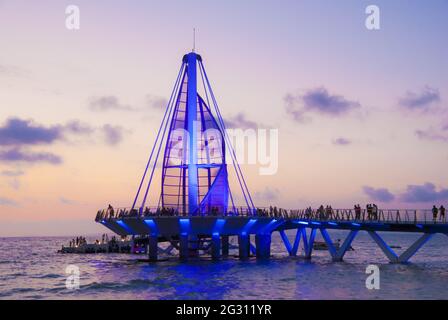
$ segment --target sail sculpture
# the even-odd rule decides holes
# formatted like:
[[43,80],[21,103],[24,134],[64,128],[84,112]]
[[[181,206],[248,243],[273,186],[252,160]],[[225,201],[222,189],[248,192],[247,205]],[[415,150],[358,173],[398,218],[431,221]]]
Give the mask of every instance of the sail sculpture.
[[[148,180],[146,189],[139,210],[144,210],[149,191],[162,147],[164,147],[162,162],[161,191],[158,205],[164,208],[169,208],[180,214],[189,215],[203,215],[232,212],[237,212],[229,184],[226,157],[226,149],[230,155],[238,181],[249,213],[254,212],[254,205],[234,152],[225,130],[225,126],[218,107],[200,56],[193,51],[184,56],[180,70],[147,165],[131,209],[135,209],[145,181]],[[198,82],[202,82],[204,97],[198,93]],[[210,105],[214,107],[215,117],[212,112]]]

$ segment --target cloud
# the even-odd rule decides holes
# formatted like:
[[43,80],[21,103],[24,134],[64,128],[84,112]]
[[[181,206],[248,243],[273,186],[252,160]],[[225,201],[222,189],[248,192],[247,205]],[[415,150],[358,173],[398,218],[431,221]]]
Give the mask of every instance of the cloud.
[[77,120],[73,120],[69,122],[63,127],[64,132],[79,135],[89,135],[91,134],[96,130],[93,128],[89,125],[85,123],[81,123],[81,122]]
[[432,128],[425,130],[416,130],[415,133],[418,138],[424,140],[435,141],[448,142],[448,131],[444,126],[441,130],[437,130],[433,128]]
[[425,86],[421,92],[417,93],[408,91],[404,97],[399,100],[399,105],[406,108],[410,110],[424,110],[429,107],[432,103],[437,102],[441,100],[439,90],[428,86]]
[[258,124],[256,122],[246,119],[246,117],[244,113],[238,113],[237,115],[229,117],[227,117],[224,121],[227,128],[232,128],[237,129],[235,128],[242,129],[256,129],[258,128]]
[[22,120],[17,118],[13,118],[6,121],[6,124],[2,127],[0,127],[0,145],[16,145],[14,146],[23,145],[50,144],[63,137],[60,126],[45,127],[34,123],[30,120]]
[[75,201],[62,197],[60,197],[59,200],[59,202],[65,205],[75,205],[76,203]]
[[294,120],[301,122],[307,119],[306,115],[309,113],[315,113],[335,117],[344,116],[354,109],[359,108],[361,105],[357,102],[346,99],[344,96],[338,95],[330,94],[326,88],[321,87],[306,91],[304,94],[288,94],[284,97],[285,107],[288,114],[292,116]]
[[278,199],[280,194],[279,190],[275,188],[273,189],[269,188],[271,187],[266,187],[263,191],[259,191],[254,193],[254,197],[258,199],[268,200],[273,201]]
[[151,95],[147,95],[146,98],[147,104],[150,108],[155,109],[161,110],[166,108],[168,103],[167,99],[162,97],[159,97]]
[[0,161],[7,162],[43,163],[58,164],[62,163],[62,158],[52,153],[45,152],[41,152],[30,150],[30,147],[42,145],[51,145],[59,141],[66,141],[73,136],[89,136],[96,133],[109,145],[115,145],[122,141],[123,137],[123,129],[118,126],[114,126],[107,124],[101,127],[93,127],[88,124],[80,122],[79,120],[73,120],[68,122],[64,125],[58,125],[46,126],[38,124],[31,120],[25,120],[17,118],[12,118],[7,120],[3,126],[0,126],[0,148]]
[[406,191],[400,195],[400,199],[405,202],[416,203],[442,201],[448,200],[448,189],[441,189],[437,192],[435,185],[428,182],[422,185],[408,185]]
[[24,175],[24,172],[19,170],[15,171],[8,170],[4,170],[0,172],[0,176],[6,177],[7,182],[10,187],[16,190],[18,190],[19,189],[21,184],[19,178],[20,176]]
[[0,175],[7,177],[16,177],[24,175],[24,171],[19,170],[15,171],[9,170],[2,170],[4,171],[0,172]]
[[0,150],[0,161],[5,162],[43,163],[58,164],[62,163],[62,158],[52,153],[44,152],[39,152],[27,150],[30,146],[43,145],[49,145],[53,144],[57,141],[65,139],[65,134],[67,131],[78,134],[88,129],[81,127],[78,121],[71,122],[64,126],[62,125],[45,126],[38,124],[31,120],[25,120],[17,118],[9,118],[6,122],[0,129],[0,146],[6,147]]
[[103,126],[102,130],[104,134],[105,140],[106,143],[110,145],[116,145],[120,143],[122,141],[123,137],[123,128],[119,126],[112,126],[107,124]]
[[18,162],[33,163],[37,163],[41,162],[48,163],[56,165],[62,163],[62,158],[54,154],[45,152],[38,152],[24,151],[18,148],[11,148],[13,149],[0,150],[0,161],[9,162]]
[[21,186],[20,180],[16,178],[12,179],[8,182],[8,184],[12,189],[19,190]]
[[343,146],[350,145],[352,143],[351,140],[350,140],[346,138],[341,137],[336,139],[335,139],[332,141],[334,145]]
[[4,65],[0,65],[0,75],[17,77],[20,76],[22,76],[26,74],[26,72],[20,68],[15,66]]
[[121,104],[119,100],[116,96],[110,95],[108,96],[94,97],[90,99],[89,104],[89,108],[93,111],[103,112],[108,111],[134,111],[136,110],[132,107],[128,105]]
[[58,140],[62,140],[66,138],[66,134],[84,135],[94,133],[94,129],[87,124],[83,124],[77,120],[68,122],[66,125],[61,125],[45,126],[37,124],[31,120],[25,120],[17,118],[9,118],[6,122],[0,129],[0,145],[5,146],[41,145],[46,144],[52,144]]
[[396,198],[395,197],[388,189],[384,188],[378,188],[376,189],[372,187],[368,186],[365,186],[362,188],[365,194],[372,200],[386,203],[392,201]]
[[0,206],[18,206],[18,203],[15,201],[11,199],[0,197]]

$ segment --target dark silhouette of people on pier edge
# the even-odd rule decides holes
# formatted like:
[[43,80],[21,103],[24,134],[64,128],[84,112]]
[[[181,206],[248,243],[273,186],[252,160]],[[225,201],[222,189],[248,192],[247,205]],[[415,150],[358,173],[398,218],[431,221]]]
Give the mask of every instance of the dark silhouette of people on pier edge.
[[[396,223],[400,223],[404,221],[417,223],[417,221],[431,221],[431,213],[433,223],[446,222],[446,208],[442,205],[438,208],[435,204],[431,210],[402,210],[380,209],[375,203],[368,203],[363,210],[360,204],[356,204],[350,209],[335,209],[330,205],[321,205],[315,209],[310,206],[305,209],[293,209],[289,210],[272,205],[266,208],[229,207],[207,206],[201,208],[193,215],[202,216],[251,216],[277,218],[284,218],[313,219],[327,221],[331,220],[342,221],[388,221]],[[96,219],[97,222],[102,221],[106,222],[108,219],[132,217],[158,217],[162,216],[171,217],[190,216],[177,207],[148,207],[131,209],[121,208],[114,208],[110,203],[107,208],[97,212]]]
[[434,204],[432,209],[433,219],[434,224],[437,221],[438,209]]

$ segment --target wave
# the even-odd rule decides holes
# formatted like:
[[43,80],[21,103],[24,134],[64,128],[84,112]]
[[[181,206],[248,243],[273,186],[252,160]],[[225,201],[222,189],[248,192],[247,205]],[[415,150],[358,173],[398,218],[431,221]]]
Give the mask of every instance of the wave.
[[47,274],[41,275],[31,276],[31,278],[38,279],[51,279],[62,278],[66,278],[58,274],[54,274],[50,273],[51,274]]

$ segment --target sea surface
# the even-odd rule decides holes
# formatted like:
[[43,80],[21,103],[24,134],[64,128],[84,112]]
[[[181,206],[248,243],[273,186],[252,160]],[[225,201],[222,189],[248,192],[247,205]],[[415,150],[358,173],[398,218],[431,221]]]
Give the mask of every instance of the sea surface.
[[[389,264],[383,253],[366,233],[361,231],[353,243],[354,251],[347,252],[344,263],[332,263],[328,251],[314,251],[312,261],[307,261],[300,257],[289,257],[278,234],[273,234],[272,259],[263,263],[254,259],[244,262],[232,257],[216,263],[205,258],[181,264],[174,256],[158,263],[143,262],[141,255],[118,254],[94,254],[78,255],[57,253],[63,244],[67,245],[71,237],[0,238],[0,299],[239,299],[444,299],[448,299],[448,237],[436,234],[411,260],[411,264],[401,265]],[[382,235],[390,245],[406,248],[417,238],[418,234],[392,233]],[[366,288],[366,267],[371,264],[378,264],[380,272],[380,290],[370,290]],[[68,265],[76,265],[80,271],[80,289],[71,290],[66,288],[66,269]],[[333,239],[344,238],[345,231],[332,231]],[[290,233],[291,242],[294,235]]]

